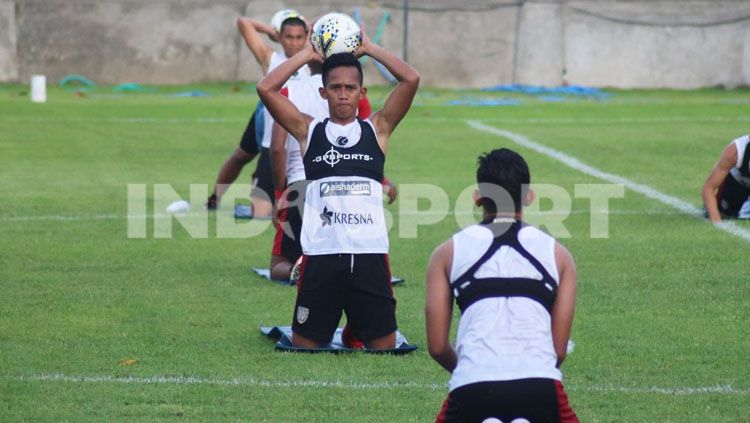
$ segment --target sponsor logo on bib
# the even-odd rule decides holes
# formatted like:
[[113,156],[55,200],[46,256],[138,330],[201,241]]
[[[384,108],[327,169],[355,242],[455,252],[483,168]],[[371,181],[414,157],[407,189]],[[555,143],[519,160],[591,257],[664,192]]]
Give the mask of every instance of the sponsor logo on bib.
[[347,161],[357,160],[362,161],[370,161],[374,160],[370,155],[366,154],[343,154],[331,147],[331,149],[327,151],[321,156],[317,156],[312,160],[314,163],[318,163],[323,162],[333,167],[337,164],[342,160]]
[[370,225],[374,224],[374,219],[370,213],[343,213],[330,210],[325,206],[323,212],[319,216],[321,219],[321,227],[332,226],[335,224],[358,225]]
[[332,196],[371,196],[371,186],[369,182],[365,181],[338,181],[336,182],[321,182],[319,192],[321,198]]

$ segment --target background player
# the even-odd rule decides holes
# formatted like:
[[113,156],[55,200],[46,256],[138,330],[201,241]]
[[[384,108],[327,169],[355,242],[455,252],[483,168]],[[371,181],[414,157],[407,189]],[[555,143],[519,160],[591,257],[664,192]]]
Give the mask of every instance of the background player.
[[750,136],[746,135],[734,140],[725,148],[704,184],[702,191],[702,197],[708,217],[712,222],[717,223],[723,218],[750,218],[750,211],[747,204],[750,200],[750,147]]
[[[531,422],[578,422],[577,418],[569,406],[561,382],[562,375],[559,368],[565,357],[573,319],[577,281],[574,261],[567,249],[539,229],[522,224],[523,208],[534,201],[534,192],[529,189],[530,175],[525,160],[509,149],[499,149],[479,157],[477,176],[479,188],[474,194],[475,202],[483,207],[483,222],[460,231],[434,250],[427,270],[426,325],[428,348],[433,359],[452,374],[449,384],[450,392],[437,421],[482,421],[493,417],[509,423],[520,417]],[[454,299],[461,310],[455,349],[450,344],[449,337]]]
[[357,104],[366,91],[362,84],[361,66],[353,54],[339,54],[329,57],[323,64],[323,87],[319,93],[328,100],[330,118],[321,121],[300,112],[288,99],[278,92],[285,80],[304,64],[322,58],[308,43],[303,50],[263,78],[257,85],[259,95],[277,121],[299,142],[304,160],[306,177],[310,182],[306,191],[301,242],[304,253],[296,303],[292,342],[297,347],[316,348],[329,342],[344,311],[356,337],[363,340],[369,349],[386,349],[395,347],[395,303],[390,285],[390,271],[388,267],[388,240],[383,213],[381,180],[389,136],[408,111],[419,84],[419,76],[416,70],[396,56],[371,42],[363,33],[362,46],[357,50],[358,55],[366,54],[382,63],[397,79],[398,83],[385,102],[384,107],[367,121],[356,120]]
[[[251,193],[252,209],[246,210],[239,208],[236,213],[237,217],[269,217],[272,209],[273,187],[269,154],[272,118],[264,108],[258,108],[253,114],[243,134],[240,144],[227,159],[220,169],[213,192],[206,202],[207,209],[217,209],[222,196],[239,175],[244,166],[260,153],[260,155],[253,178],[253,189]],[[258,62],[264,75],[301,50],[307,39],[307,26],[299,13],[287,10],[287,16],[281,23],[279,31],[260,21],[245,17],[238,18],[237,26],[246,44]],[[272,41],[280,42],[283,52],[275,51],[263,41],[261,34],[266,34]],[[310,74],[306,65],[289,79],[296,79]]]

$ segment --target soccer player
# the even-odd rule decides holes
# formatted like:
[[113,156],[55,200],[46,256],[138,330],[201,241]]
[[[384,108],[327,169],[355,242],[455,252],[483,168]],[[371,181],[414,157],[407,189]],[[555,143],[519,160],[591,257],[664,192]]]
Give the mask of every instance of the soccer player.
[[[305,179],[304,167],[298,141],[289,135],[278,123],[273,123],[272,142],[270,151],[276,201],[274,205],[274,223],[278,226],[273,246],[270,267],[270,279],[281,280],[291,279],[296,282],[296,277],[292,277],[293,265],[302,254],[300,239],[301,229],[301,212],[303,195],[299,195],[305,190]],[[327,100],[319,94],[322,83],[319,63],[313,62],[308,64],[312,73],[310,77],[288,82],[282,93],[303,113],[321,119],[329,116]],[[363,96],[359,102],[357,110],[358,118],[364,120],[370,117],[371,107],[367,97]],[[397,188],[385,177],[382,182],[384,194],[388,196],[388,203],[391,204],[397,196]]]
[[[226,160],[218,174],[214,190],[206,203],[207,209],[217,209],[222,196],[239,175],[244,166],[261,153],[253,176],[253,190],[251,194],[252,210],[237,209],[235,214],[239,217],[270,217],[274,190],[270,164],[269,151],[271,139],[271,128],[273,121],[269,113],[260,105],[253,114],[243,134],[239,145]],[[297,12],[290,12],[282,22],[278,32],[271,26],[254,19],[243,17],[238,18],[237,26],[246,44],[258,62],[264,75],[301,50],[307,40],[307,24]],[[283,52],[275,51],[263,41],[261,34],[265,34],[273,41],[280,42]],[[309,67],[303,66],[294,74],[289,77],[293,80],[309,76]]]
[[724,218],[750,218],[750,213],[747,209],[750,205],[750,169],[750,136],[745,135],[732,141],[723,151],[704,184],[702,190],[702,197],[708,218],[714,223],[719,223]]
[[356,55],[367,55],[380,62],[396,77],[398,83],[387,99],[383,108],[364,121],[357,119],[358,100],[366,93],[361,67],[355,55],[345,53],[332,55],[323,62],[321,95],[327,99],[330,117],[322,120],[302,113],[279,92],[285,80],[304,64],[322,58],[308,42],[304,49],[264,77],[256,86],[260,97],[277,122],[299,141],[303,157],[305,174],[309,182],[306,190],[301,241],[303,255],[294,314],[292,344],[299,347],[316,348],[329,343],[344,311],[354,336],[371,349],[387,349],[395,347],[396,332],[395,300],[392,293],[388,260],[388,239],[383,210],[381,183],[388,140],[393,131],[409,110],[419,84],[419,75],[415,69],[390,52],[372,43],[363,32],[361,45]]
[[[573,319],[577,281],[574,261],[568,250],[550,236],[522,222],[524,208],[536,199],[533,190],[529,189],[530,175],[526,162],[519,154],[507,149],[499,149],[480,156],[476,178],[479,186],[474,195],[475,202],[483,208],[483,222],[464,229],[436,248],[431,257],[427,271],[426,326],[428,349],[433,359],[450,373],[449,395],[436,419],[440,422],[480,422],[492,417],[508,423],[522,418],[531,422],[577,422],[561,383],[562,375],[559,368],[565,357]],[[461,312],[454,348],[448,341],[454,300]]]

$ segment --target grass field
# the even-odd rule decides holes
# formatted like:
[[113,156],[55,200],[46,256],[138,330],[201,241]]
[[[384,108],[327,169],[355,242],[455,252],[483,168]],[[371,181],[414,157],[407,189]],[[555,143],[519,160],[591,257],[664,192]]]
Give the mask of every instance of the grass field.
[[[505,145],[525,155],[535,183],[559,185],[572,195],[572,212],[563,222],[571,236],[561,239],[576,257],[579,274],[578,306],[572,335],[577,346],[562,368],[571,402],[583,422],[664,422],[747,421],[750,410],[750,323],[748,260],[750,225],[738,221],[732,234],[660,201],[626,189],[624,197],[610,200],[609,237],[591,237],[589,200],[573,196],[575,185],[605,182],[496,134],[471,128],[467,120],[508,131],[577,159],[593,167],[699,207],[701,184],[726,143],[749,130],[750,91],[616,91],[606,100],[567,97],[565,101],[546,101],[523,95],[422,89],[412,110],[392,138],[386,167],[389,177],[403,186],[401,199],[387,208],[392,212],[391,261],[394,273],[408,280],[396,289],[400,330],[421,349],[409,356],[341,355],[303,355],[280,353],[257,331],[260,324],[290,324],[295,289],[262,281],[249,272],[251,266],[267,266],[273,231],[249,238],[217,237],[216,220],[230,215],[230,205],[208,217],[208,236],[195,238],[175,222],[169,239],[154,238],[153,231],[164,209],[152,205],[154,184],[168,184],[188,200],[192,183],[210,187],[222,162],[237,143],[256,100],[251,85],[233,93],[229,85],[162,87],[152,93],[118,93],[102,88],[83,96],[51,87],[48,104],[31,104],[23,86],[0,87],[0,421],[156,420],[163,419],[274,421],[431,421],[445,396],[448,377],[427,355],[423,325],[424,271],[431,250],[459,228],[452,214],[433,225],[419,227],[417,238],[399,238],[399,231],[423,218],[400,211],[418,193],[407,184],[434,184],[447,193],[452,211],[459,193],[472,184],[477,154]],[[147,237],[127,238],[127,184],[147,186]],[[520,105],[499,107],[446,106],[449,100],[466,97],[514,97]],[[207,92],[207,97],[179,97],[172,94],[197,89]],[[373,88],[370,95],[376,106],[384,100],[386,90]],[[241,228],[262,230],[266,223],[250,222]],[[529,214],[529,221],[544,222],[544,213]],[[248,184],[253,163],[238,181]],[[542,212],[553,206],[549,200],[540,203]],[[420,210],[429,209],[429,201],[419,200]]]

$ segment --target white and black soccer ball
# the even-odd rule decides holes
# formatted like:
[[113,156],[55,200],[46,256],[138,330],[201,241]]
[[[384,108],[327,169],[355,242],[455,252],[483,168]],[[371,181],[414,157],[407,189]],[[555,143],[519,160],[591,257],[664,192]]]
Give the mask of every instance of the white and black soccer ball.
[[300,13],[293,9],[283,9],[274,14],[271,20],[271,25],[276,32],[279,33],[281,32],[281,27],[283,23],[286,19],[293,18],[298,18],[303,19]]
[[325,58],[338,53],[354,53],[362,44],[362,36],[360,28],[353,18],[346,14],[335,12],[323,16],[314,24],[311,37],[314,48],[319,53]]

